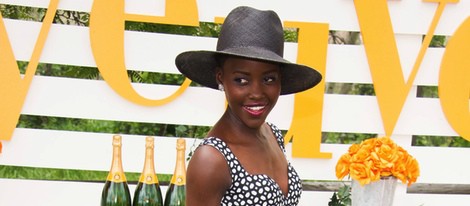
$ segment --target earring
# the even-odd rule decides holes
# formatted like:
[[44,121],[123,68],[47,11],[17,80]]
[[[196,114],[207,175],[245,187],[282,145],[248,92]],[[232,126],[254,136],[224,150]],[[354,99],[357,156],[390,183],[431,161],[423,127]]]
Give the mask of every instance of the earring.
[[218,85],[218,89],[221,91],[224,91],[224,86],[223,85],[219,83]]

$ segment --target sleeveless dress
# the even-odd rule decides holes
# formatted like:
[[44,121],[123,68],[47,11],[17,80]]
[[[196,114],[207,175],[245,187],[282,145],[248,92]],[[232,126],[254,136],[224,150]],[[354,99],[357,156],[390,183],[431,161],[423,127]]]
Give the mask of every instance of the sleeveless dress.
[[[200,145],[209,145],[220,151],[226,160],[230,170],[232,183],[229,189],[225,193],[221,201],[221,206],[229,206],[236,205],[241,206],[245,205],[256,206],[288,206],[297,205],[302,191],[302,186],[301,181],[297,173],[288,161],[288,195],[284,196],[280,187],[272,178],[264,174],[251,175],[243,167],[227,145],[221,139],[214,137],[207,137]],[[280,130],[272,124],[268,123],[276,137],[279,145],[285,155],[284,141]]]

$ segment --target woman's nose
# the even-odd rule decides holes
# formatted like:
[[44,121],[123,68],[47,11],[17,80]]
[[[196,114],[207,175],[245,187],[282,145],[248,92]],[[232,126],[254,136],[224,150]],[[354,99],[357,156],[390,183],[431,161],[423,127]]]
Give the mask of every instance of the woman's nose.
[[250,91],[250,97],[253,98],[258,98],[262,97],[264,93],[263,90],[263,84],[259,82],[254,82],[251,84]]

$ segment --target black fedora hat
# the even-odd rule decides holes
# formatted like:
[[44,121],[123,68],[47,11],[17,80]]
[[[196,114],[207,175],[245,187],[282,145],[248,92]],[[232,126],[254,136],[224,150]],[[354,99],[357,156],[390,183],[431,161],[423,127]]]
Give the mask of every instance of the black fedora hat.
[[263,11],[245,6],[234,8],[227,16],[221,28],[220,34],[218,39],[216,51],[187,51],[180,54],[175,58],[175,63],[179,71],[188,78],[200,84],[215,89],[219,88],[215,75],[215,70],[217,66],[217,55],[221,54],[277,63],[281,64],[281,95],[290,94],[306,90],[315,86],[321,81],[322,77],[319,72],[308,66],[292,63],[283,58],[284,42],[283,29],[281,21],[277,14],[273,11]]

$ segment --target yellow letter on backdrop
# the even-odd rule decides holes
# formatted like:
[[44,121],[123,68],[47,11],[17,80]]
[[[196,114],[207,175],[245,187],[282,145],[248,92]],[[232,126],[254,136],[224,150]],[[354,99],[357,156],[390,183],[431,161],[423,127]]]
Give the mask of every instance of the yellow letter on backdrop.
[[125,21],[128,20],[147,22],[198,26],[199,24],[196,1],[194,0],[166,0],[166,17],[152,17],[141,15],[137,15],[125,14],[125,5],[124,0],[109,1],[107,0],[94,0],[90,16],[90,38],[92,50],[97,66],[104,79],[110,86],[115,91],[123,97],[137,104],[149,106],[156,106],[165,104],[173,100],[184,92],[191,82],[188,78],[185,80],[180,88],[173,94],[166,98],[158,100],[153,100],[143,97],[136,92],[132,86],[127,74],[127,70],[125,64],[124,37]]
[[298,37],[298,51],[297,62],[314,68],[322,74],[323,79],[316,87],[300,93],[295,94],[295,98],[293,119],[289,130],[285,137],[285,143],[288,143],[293,136],[292,151],[292,157],[313,158],[332,158],[331,153],[324,153],[320,151],[322,131],[322,116],[324,93],[327,52],[329,28],[328,24],[312,23],[290,22],[285,22],[285,27],[299,28]]
[[459,0],[423,0],[430,2],[438,2],[439,5],[422,45],[408,81],[405,83],[401,67],[393,30],[388,9],[387,0],[354,0],[355,5],[368,60],[380,110],[386,135],[391,136],[397,121],[417,73],[433,35],[438,22],[445,7],[446,3],[454,3]]
[[0,104],[0,140],[10,140],[17,123],[28,91],[37,68],[38,63],[54,17],[57,9],[58,1],[60,0],[51,0],[38,37],[23,80],[21,77],[18,66],[12,50],[2,16],[0,14],[0,94],[0,98],[2,101]]
[[470,16],[462,23],[458,29],[450,39],[448,43],[442,60],[439,81],[439,96],[443,111],[453,129],[464,138],[470,141],[470,64],[470,60],[468,51],[470,51]]

